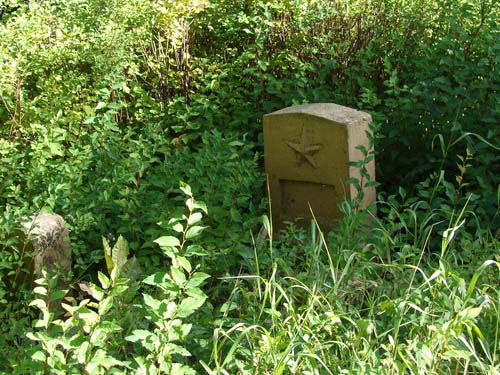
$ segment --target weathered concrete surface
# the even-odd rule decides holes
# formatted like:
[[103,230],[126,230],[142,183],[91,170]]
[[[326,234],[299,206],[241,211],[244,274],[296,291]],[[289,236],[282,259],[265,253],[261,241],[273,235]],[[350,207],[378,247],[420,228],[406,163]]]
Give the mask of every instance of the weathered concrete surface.
[[26,229],[26,233],[30,242],[33,246],[33,260],[35,273],[38,273],[43,268],[49,271],[55,271],[58,267],[63,272],[69,272],[71,268],[72,259],[69,247],[70,243],[68,237],[69,233],[64,219],[60,215],[43,213],[39,213],[31,218],[31,220],[23,224]]
[[[368,149],[368,138],[366,133],[371,119],[370,114],[332,103],[318,103],[290,107],[265,115],[263,119],[265,156],[265,165],[268,176],[274,225],[280,229],[284,220],[293,220],[298,217],[311,218],[309,204],[323,229],[330,229],[342,215],[338,206],[345,198],[354,199],[358,193],[354,186],[346,184],[346,180],[350,178],[359,179],[363,185],[367,182],[362,180],[358,168],[348,166],[347,162],[363,160],[364,156],[356,147],[361,145]],[[366,207],[376,199],[375,187],[363,187],[363,206]],[[373,159],[366,166],[370,179],[375,182],[375,163]]]

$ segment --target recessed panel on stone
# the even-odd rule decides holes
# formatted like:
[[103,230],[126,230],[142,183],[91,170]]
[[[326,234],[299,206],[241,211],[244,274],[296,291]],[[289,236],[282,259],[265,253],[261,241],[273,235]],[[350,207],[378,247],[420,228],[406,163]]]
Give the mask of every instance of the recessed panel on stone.
[[[283,178],[280,182],[281,207],[283,215],[288,218],[297,217],[310,217],[311,208],[317,217],[328,217],[333,213],[341,215],[335,200],[330,198],[338,195],[333,185],[320,184],[312,182],[284,180]],[[312,191],[316,193],[313,195],[308,194]],[[305,195],[308,199],[303,199]]]
[[[346,183],[347,178],[361,178],[357,168],[349,167],[348,162],[361,160],[365,157],[356,147],[361,145],[368,148],[368,140],[367,133],[371,119],[369,114],[332,103],[318,103],[290,107],[265,115],[263,119],[264,131],[265,165],[268,176],[274,225],[281,228],[283,222],[303,218],[306,223],[311,217],[311,209],[323,228],[330,229],[342,215],[338,206],[346,197],[352,200],[357,194],[356,188]],[[363,205],[367,205],[375,200],[375,187],[364,187]],[[375,167],[373,160],[366,166],[371,179],[375,182]]]

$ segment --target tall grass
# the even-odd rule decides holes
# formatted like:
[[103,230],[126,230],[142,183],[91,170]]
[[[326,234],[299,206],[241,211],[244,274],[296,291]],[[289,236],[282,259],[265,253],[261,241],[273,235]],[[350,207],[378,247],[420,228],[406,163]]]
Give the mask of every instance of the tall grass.
[[[500,310],[498,280],[500,273],[500,264],[494,257],[500,250],[496,245],[494,253],[480,252],[474,255],[480,258],[469,267],[457,265],[455,252],[464,242],[455,241],[463,230],[462,225],[453,225],[443,231],[431,218],[432,214],[423,217],[418,211],[418,203],[399,214],[399,224],[376,219],[370,232],[360,231],[352,225],[353,216],[348,216],[328,238],[313,224],[309,233],[293,227],[276,239],[269,238],[267,254],[255,252],[255,274],[227,278],[223,281],[233,285],[233,289],[213,338],[213,350],[210,363],[203,364],[210,374],[482,374],[499,374],[498,349]],[[435,236],[442,237],[441,248],[429,248]],[[287,253],[285,248],[292,248],[296,254]]]

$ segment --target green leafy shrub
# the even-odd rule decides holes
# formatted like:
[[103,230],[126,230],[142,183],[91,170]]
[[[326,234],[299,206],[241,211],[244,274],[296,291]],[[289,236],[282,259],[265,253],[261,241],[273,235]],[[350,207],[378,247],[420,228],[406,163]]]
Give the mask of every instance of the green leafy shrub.
[[[494,0],[344,1],[130,1],[73,0],[36,2],[4,1],[1,7],[21,7],[0,19],[0,301],[1,307],[0,372],[9,373],[243,373],[427,373],[497,373],[499,327],[497,278],[499,201],[498,170],[498,8]],[[255,238],[265,207],[261,125],[262,115],[292,104],[330,101],[366,110],[375,118],[379,216],[369,224],[355,201],[340,204],[346,217],[328,237],[312,226],[306,230],[291,225],[277,238],[267,240],[271,225],[267,220]],[[17,221],[45,207],[62,214],[70,226],[75,276],[72,299],[64,301],[66,317],[48,309],[63,296],[52,277],[39,280],[33,309],[27,306],[33,292],[22,288],[12,293],[6,282],[26,271],[12,237]],[[186,186],[189,214],[180,213],[177,186],[179,180],[190,182],[194,195],[204,201],[210,213],[201,228],[198,221],[205,211]]]
[[201,251],[198,245],[188,245],[205,228],[199,225],[203,214],[207,212],[205,204],[194,200],[190,187],[186,185],[181,188],[187,197],[186,204],[189,214],[169,220],[168,225],[177,236],[163,236],[155,240],[162,252],[171,262],[168,272],[157,272],[143,279],[143,305],[135,305],[141,283],[124,277],[138,272],[132,272],[133,258],[127,260],[128,246],[122,236],[112,250],[105,239],[104,250],[110,272],[109,277],[99,271],[98,276],[100,286],[92,283],[80,283],[79,287],[87,296],[79,301],[70,298],[71,304],[65,303],[60,304],[67,314],[59,319],[49,307],[48,302],[62,298],[68,291],[53,291],[57,279],[46,274],[44,278],[37,280],[38,285],[33,291],[40,296],[29,304],[40,310],[41,316],[34,324],[34,330],[26,334],[29,339],[40,343],[31,350],[31,358],[24,361],[21,366],[13,366],[17,372],[72,374],[77,373],[102,374],[107,373],[164,373],[195,374],[186,358],[191,355],[184,345],[194,323],[188,323],[188,318],[205,303],[207,297],[200,287],[210,275],[196,270],[188,260]]
[[[426,374],[481,373],[486,374],[498,372],[498,291],[495,285],[500,269],[497,259],[500,249],[491,238],[472,238],[464,230],[466,221],[475,219],[466,206],[456,212],[452,202],[457,198],[455,193],[435,200],[438,207],[426,205],[430,194],[451,191],[451,185],[442,179],[436,186],[421,187],[423,199],[409,197],[403,189],[383,203],[383,216],[368,226],[353,213],[356,202],[345,202],[342,209],[348,214],[327,238],[312,225],[310,232],[290,228],[278,239],[268,242],[269,248],[257,248],[251,273],[226,278],[225,282],[234,286],[229,298],[217,311],[220,317],[215,327],[214,349],[210,362],[203,365],[210,374],[227,373],[384,373],[388,369],[395,374],[418,373]],[[270,224],[265,219],[264,225],[270,233]]]
[[[499,154],[477,138],[471,137],[462,138],[463,133],[475,133],[498,147],[498,128],[493,125],[499,122],[497,93],[499,85],[498,75],[495,68],[498,52],[498,10],[491,1],[442,1],[427,4],[422,8],[427,10],[435,17],[421,17],[417,27],[412,25],[408,48],[412,48],[411,55],[401,47],[402,55],[386,55],[383,60],[384,79],[383,86],[374,91],[364,86],[360,107],[377,112],[383,138],[378,143],[378,163],[385,166],[377,175],[387,191],[394,191],[400,184],[413,193],[412,185],[427,176],[440,165],[442,157],[428,140],[440,134],[453,147],[448,149],[445,165],[440,166],[448,176],[456,174],[457,155],[471,154],[472,158],[468,181],[468,189],[482,198],[484,202],[494,202],[498,185],[496,179]],[[487,218],[495,214],[489,203],[477,207],[477,213]],[[393,184],[395,175],[402,176]]]
[[[232,3],[217,0],[215,7],[207,8],[195,18],[192,62],[196,70],[206,72],[203,76],[193,76],[190,106],[197,128],[220,123],[253,129],[249,134],[257,139],[263,114],[289,105],[307,102],[330,101],[357,107],[372,112],[378,126],[377,142],[378,178],[384,190],[394,193],[400,184],[412,194],[416,183],[422,180],[442,162],[429,140],[441,133],[447,144],[454,144],[442,168],[449,175],[455,175],[457,159],[453,155],[465,155],[467,148],[474,157],[469,180],[469,190],[487,202],[494,200],[498,185],[495,179],[498,154],[476,138],[468,137],[455,143],[465,133],[476,133],[495,145],[498,134],[494,124],[498,123],[498,75],[495,68],[497,60],[498,10],[490,0],[475,2],[464,0],[442,1],[396,2],[388,0],[381,2],[363,1],[349,7],[340,3],[280,1],[268,3]],[[489,205],[478,206],[478,213],[487,218],[494,214]],[[172,100],[171,109],[177,111],[188,102]],[[194,123],[174,123],[179,128],[188,128]]]

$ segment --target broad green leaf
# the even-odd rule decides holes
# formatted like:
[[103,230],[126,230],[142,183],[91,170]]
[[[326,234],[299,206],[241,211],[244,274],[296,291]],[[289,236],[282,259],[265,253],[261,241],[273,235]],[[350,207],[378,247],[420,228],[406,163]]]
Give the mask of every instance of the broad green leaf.
[[[171,375],[196,375],[196,371],[191,368],[187,365],[180,363],[173,363],[172,365],[171,372],[170,370]],[[191,356],[191,354],[185,350],[180,353],[177,350],[176,353],[187,357]]]
[[[157,336],[153,333],[144,329],[134,329],[131,335],[125,337],[125,340],[132,342],[138,342],[145,348],[150,352],[154,352],[160,345],[160,341]],[[146,372],[146,374],[148,373],[150,372]]]
[[187,323],[189,324],[183,324],[180,326],[181,336],[182,339],[185,339],[191,331],[192,329],[193,324]]
[[53,301],[61,299],[67,294],[68,290],[59,290],[52,292],[50,296],[50,301]]
[[191,226],[201,221],[202,217],[202,214],[199,212],[194,212],[188,219],[188,225]]
[[[163,318],[165,322],[174,318],[174,314],[176,313],[177,306],[177,302],[173,302],[173,301],[167,304],[165,309],[162,312],[161,310],[162,315],[162,319]],[[170,325],[168,329],[172,329],[170,327]]]
[[84,124],[88,125],[93,124],[99,123],[98,122],[98,117],[96,116],[92,116],[88,118],[84,121]]
[[42,286],[38,286],[33,289],[33,292],[37,294],[44,295],[44,296],[47,295],[47,290],[46,288]]
[[34,306],[42,310],[46,309],[46,302],[42,299],[35,299],[29,303],[29,306]]
[[86,293],[88,294],[98,301],[101,301],[104,296],[104,294],[103,290],[94,284],[86,282],[82,282],[78,284],[81,290]]
[[110,337],[113,333],[122,331],[122,327],[114,322],[108,321],[102,321],[96,328],[92,334],[90,340],[91,343],[97,346],[104,346],[107,344],[106,339]]
[[188,317],[189,316],[200,307],[204,304],[205,300],[205,299],[200,298],[188,297],[181,301],[180,305],[178,305],[177,310],[177,317],[182,318]]
[[42,328],[46,330],[51,322],[51,315],[48,311],[48,309],[47,309],[43,311],[43,313],[42,318],[35,321],[34,327],[37,328]]
[[90,347],[90,343],[88,341],[84,341],[76,350],[77,358],[78,363],[82,364],[86,364],[89,359],[88,356]]
[[206,250],[204,249],[199,245],[189,245],[186,249],[184,253],[185,256],[188,257],[195,255],[200,256],[206,256],[207,254]]
[[176,237],[172,236],[163,236],[153,241],[156,243],[161,247],[176,247],[180,246],[180,242]]
[[105,276],[102,272],[98,271],[98,278],[101,284],[102,288],[106,290],[107,289],[110,287],[111,283],[109,278]]
[[185,202],[185,203],[188,208],[190,212],[194,211],[195,207],[194,206],[194,199],[192,198],[188,198]]
[[60,350],[53,350],[50,352],[50,356],[48,358],[48,363],[50,367],[51,364],[55,364],[57,363],[60,367],[60,364],[65,365],[66,363],[66,358],[65,353],[64,353]]
[[128,243],[123,236],[120,235],[117,241],[112,250],[112,258],[114,266],[118,268],[118,270],[121,270],[123,266],[126,262],[129,254],[129,250]]
[[472,353],[466,350],[456,349],[458,348],[452,347],[444,351],[445,352],[441,355],[443,359],[449,361],[456,361],[462,359],[467,361],[468,360],[472,357]]
[[234,310],[238,309],[239,305],[236,303],[232,301],[226,301],[220,308],[220,312],[224,314],[233,310]]
[[101,301],[99,305],[98,312],[101,316],[105,314],[113,307],[114,299],[115,298],[111,297],[108,296]]
[[202,226],[192,226],[194,227],[190,227],[186,233],[186,239],[190,239],[195,237],[199,235],[206,227]]
[[192,196],[192,191],[190,186],[186,184],[182,183],[181,182],[180,190],[185,194],[189,196]]
[[123,267],[122,270],[122,276],[132,280],[136,280],[140,278],[140,277],[143,272],[135,255],[131,257],[130,257]]
[[100,347],[104,346],[107,338],[110,333],[107,330],[103,329],[99,326],[95,328],[90,337],[90,343],[95,346]]
[[125,291],[129,289],[129,286],[127,285],[115,285],[110,291],[109,289],[108,296],[114,297],[122,295]]
[[230,209],[230,213],[232,221],[239,223],[241,223],[243,220],[242,215],[240,214],[238,210],[233,207]]
[[196,287],[190,287],[188,290],[186,287],[186,294],[191,297],[202,300],[204,300],[208,297],[207,296],[200,288]]
[[45,341],[45,335],[40,332],[27,332],[26,335],[27,338],[33,341]]
[[112,270],[110,274],[110,278],[113,282],[119,278],[120,273],[120,269],[115,265]]
[[171,258],[171,259],[175,259],[179,253],[179,249],[176,247],[171,247],[167,246],[165,247],[161,247],[161,249],[165,255]]
[[178,222],[179,223],[174,224],[172,227],[173,230],[179,233],[182,233],[184,230],[184,228],[182,224]]
[[98,323],[99,319],[100,319],[99,315],[95,312],[85,307],[79,309],[77,315],[78,313],[78,318],[84,323],[84,327],[83,328],[86,333],[90,333],[90,332],[96,323]]
[[206,205],[205,203],[200,201],[195,201],[197,202],[193,202],[193,207],[194,209],[198,209],[202,210],[206,214],[208,214],[208,210]]
[[211,276],[207,274],[202,272],[197,272],[193,274],[189,280],[186,286],[186,289],[192,288],[193,287],[197,287],[201,285],[204,281],[210,277]]
[[181,270],[175,267],[171,267],[171,272],[172,280],[178,285],[182,287],[185,283],[186,282],[186,278],[184,272]]
[[[183,356],[187,357],[192,355],[191,354],[188,350],[181,346],[174,343],[169,343],[165,344],[164,349],[165,354],[170,355],[176,354],[177,355]],[[173,371],[171,371],[170,374],[173,374]]]
[[161,303],[162,302],[154,298],[148,294],[144,293],[143,296],[145,304],[150,307],[154,310],[159,310]]
[[122,362],[116,359],[111,356],[103,349],[98,349],[95,353],[91,360],[86,369],[89,374],[93,373],[94,370],[100,370],[95,373],[102,373],[101,366],[107,369],[118,366],[123,366]]
[[111,273],[114,267],[114,264],[112,258],[112,253],[111,248],[106,238],[102,236],[102,240],[105,258],[108,274],[112,274]]
[[31,359],[35,361],[44,362],[45,362],[46,358],[45,354],[41,351],[37,351],[31,355]]
[[60,144],[54,143],[53,144],[52,142],[48,144],[50,151],[52,155],[63,156],[64,154],[64,152]]
[[75,314],[74,313],[78,308],[78,306],[73,306],[65,303],[61,303],[61,307],[65,310],[71,315]]
[[151,331],[140,329],[135,329],[132,333],[132,335],[130,335],[125,338],[127,341],[134,342],[139,342],[146,341],[153,335]]
[[124,103],[116,102],[111,102],[107,104],[107,107],[114,110],[119,110],[123,108],[124,107]]
[[143,280],[144,283],[150,285],[158,286],[167,283],[171,282],[171,278],[169,274],[165,272],[158,272],[154,274],[149,276]]
[[458,317],[462,320],[470,320],[475,318],[481,314],[482,308],[483,307],[473,307],[475,308],[470,307],[463,310],[458,313]]
[[183,268],[186,272],[190,273],[192,271],[192,267],[190,263],[185,257],[179,256],[175,258],[175,259],[178,265]]

